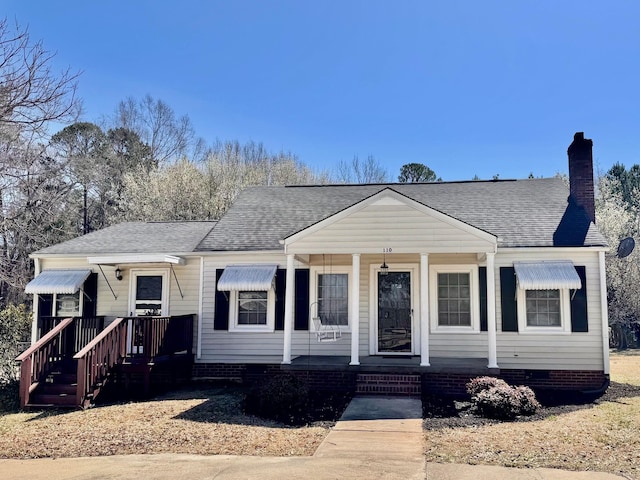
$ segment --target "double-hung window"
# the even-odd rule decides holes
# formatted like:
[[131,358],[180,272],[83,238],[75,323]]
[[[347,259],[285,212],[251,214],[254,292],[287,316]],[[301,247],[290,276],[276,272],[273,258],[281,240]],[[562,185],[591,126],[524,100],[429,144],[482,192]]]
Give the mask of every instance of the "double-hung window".
[[513,262],[517,280],[517,295],[518,331],[522,333],[571,333],[571,321],[570,290],[581,289],[581,281],[571,261],[565,260],[554,260],[556,261],[520,262]]
[[431,327],[433,331],[453,331],[468,332],[479,331],[479,302],[478,279],[478,269],[476,265],[432,265],[429,281],[431,301],[430,305]]
[[275,307],[275,291],[272,289],[267,291],[229,291],[230,306],[229,311],[229,327],[230,331],[274,331]]
[[554,332],[559,333],[570,333],[571,329],[570,314],[570,296],[569,289],[543,289],[539,290],[527,289],[518,289],[517,294],[518,320],[518,328],[520,332],[529,333],[550,333]]
[[274,331],[275,325],[275,278],[278,266],[274,264],[247,264],[243,265],[230,265],[225,268],[217,283],[217,290],[229,293],[229,330],[240,332],[257,332]]
[[350,277],[348,272],[348,268],[336,267],[334,266],[330,273],[319,269],[312,270],[310,286],[311,290],[312,314],[314,317],[319,319],[321,324],[340,328],[345,330],[349,328],[350,308],[349,295]]

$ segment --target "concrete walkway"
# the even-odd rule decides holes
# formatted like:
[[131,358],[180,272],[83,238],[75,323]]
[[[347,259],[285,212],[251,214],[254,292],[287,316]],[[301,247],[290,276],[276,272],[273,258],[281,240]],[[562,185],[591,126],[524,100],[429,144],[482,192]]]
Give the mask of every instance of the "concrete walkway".
[[207,456],[164,454],[156,455],[132,455],[101,457],[23,460],[0,460],[0,479],[7,480],[118,480],[141,478],[148,480],[271,480],[294,479],[336,480],[340,479],[467,480],[619,480],[623,477],[598,472],[571,472],[547,469],[516,469],[500,467],[447,464],[425,464],[420,399],[396,398],[356,397],[312,457],[285,457]]

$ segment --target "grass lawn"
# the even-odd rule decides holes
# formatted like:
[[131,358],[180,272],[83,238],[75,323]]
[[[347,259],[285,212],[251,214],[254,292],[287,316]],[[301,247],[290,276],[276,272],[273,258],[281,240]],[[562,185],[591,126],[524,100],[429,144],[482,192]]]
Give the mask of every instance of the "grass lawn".
[[331,423],[292,428],[242,413],[242,393],[238,387],[225,387],[200,386],[192,389],[184,389],[146,401],[101,406],[83,411],[56,411],[13,413],[0,416],[0,458],[68,457],[154,453],[175,453],[283,456],[312,455],[328,432]]
[[561,405],[545,407],[534,418],[524,418],[514,422],[505,422],[458,418],[444,415],[439,418],[425,419],[426,458],[428,462],[482,464],[536,468],[540,467],[587,471],[591,470],[622,474],[631,478],[640,478],[640,351],[631,351],[621,353],[611,352],[611,386],[605,395],[593,403],[582,405]]

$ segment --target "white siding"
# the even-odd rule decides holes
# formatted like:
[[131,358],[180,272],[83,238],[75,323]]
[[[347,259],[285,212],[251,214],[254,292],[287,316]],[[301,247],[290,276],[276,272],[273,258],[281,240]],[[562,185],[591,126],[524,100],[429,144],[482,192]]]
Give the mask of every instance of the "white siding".
[[486,239],[486,234],[471,234],[468,227],[464,229],[406,205],[370,205],[303,237],[287,246],[288,253],[380,253],[384,247],[392,247],[394,252],[400,253],[417,252],[479,252],[493,251],[493,243]]
[[497,295],[496,310],[498,321],[497,351],[498,355],[498,363],[501,368],[550,369],[585,370],[602,370],[604,359],[603,355],[598,253],[594,251],[580,253],[549,249],[547,253],[528,253],[524,250],[517,253],[508,253],[496,255],[496,269],[506,266],[512,266],[514,261],[569,259],[577,266],[584,265],[586,269],[588,332],[578,332],[567,334],[536,334],[509,332],[501,332],[501,306],[500,302],[499,269],[496,273],[496,291]]
[[[119,265],[122,271],[123,277],[121,281],[116,280],[113,266],[102,266],[103,271],[109,282],[108,284],[98,266],[88,264],[85,257],[77,258],[45,258],[40,260],[41,269],[80,268],[90,268],[98,274],[97,280],[98,282],[97,315],[106,317],[107,323],[118,317],[130,315],[129,306],[130,278],[129,272],[132,267],[138,270],[168,268],[166,264],[125,264]],[[174,265],[174,270],[184,297],[182,298],[174,275],[169,271],[169,315],[197,314],[199,302],[199,280],[200,262],[199,258],[187,258],[186,265]],[[109,287],[113,288],[113,294]]]
[[[601,370],[603,366],[599,288],[598,253],[594,252],[561,251],[550,249],[546,251],[509,253],[496,254],[496,299],[498,364],[501,368],[554,369],[587,369]],[[500,287],[499,267],[512,265],[514,260],[570,259],[577,265],[586,265],[589,327],[589,332],[583,333],[537,335],[525,333],[501,332]],[[278,363],[282,360],[283,332],[256,333],[217,331],[213,329],[215,301],[215,270],[231,263],[278,263],[280,268],[285,268],[285,257],[281,255],[258,256],[254,254],[234,257],[215,256],[205,257],[202,330],[202,362],[257,363],[265,362]],[[429,332],[430,356],[448,358],[487,358],[487,332],[453,333]],[[371,265],[378,266],[383,262],[383,255],[361,255],[360,290],[360,321],[359,352],[361,357],[369,356],[371,330],[370,279]],[[337,342],[318,343],[313,332],[293,331],[292,355],[333,355],[350,356],[350,333],[344,333]],[[429,265],[482,263],[475,254],[429,254]],[[351,265],[351,255],[311,255],[309,259],[312,266],[320,266],[329,271],[334,266]],[[391,267],[395,264],[419,264],[419,254],[387,254],[385,260]],[[419,318],[419,301],[414,298],[415,316]],[[309,268],[307,264],[297,263],[295,268]],[[415,275],[414,280],[418,288],[419,278]],[[414,336],[420,333],[416,330]]]

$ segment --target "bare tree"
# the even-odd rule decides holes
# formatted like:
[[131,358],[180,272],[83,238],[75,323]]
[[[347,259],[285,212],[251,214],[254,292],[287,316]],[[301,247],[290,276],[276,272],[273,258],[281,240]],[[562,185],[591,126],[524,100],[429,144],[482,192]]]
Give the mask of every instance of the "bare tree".
[[361,161],[356,154],[350,162],[342,160],[338,163],[337,180],[340,183],[356,183],[360,184],[369,183],[386,183],[390,181],[390,176],[387,171],[373,155],[369,155],[365,161]]
[[50,64],[55,54],[44,49],[42,41],[32,42],[27,30],[22,28],[17,24],[11,28],[6,18],[0,22],[0,128],[10,125],[16,125],[34,132],[42,133],[47,123],[53,121],[68,121],[80,112],[80,104],[76,96],[77,80],[79,73],[74,73],[67,69],[56,75],[52,72]]
[[189,153],[192,148],[198,153],[202,147],[201,142],[195,140],[194,130],[188,116],[177,117],[171,107],[163,101],[154,99],[150,94],[139,100],[130,97],[120,102],[116,111],[115,126],[125,128],[137,133],[141,140],[150,147],[153,160],[159,164],[178,160]]

